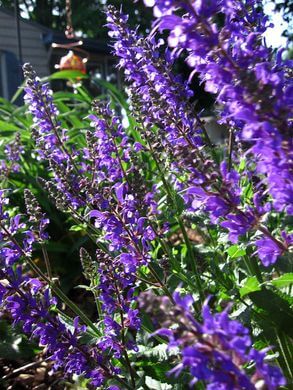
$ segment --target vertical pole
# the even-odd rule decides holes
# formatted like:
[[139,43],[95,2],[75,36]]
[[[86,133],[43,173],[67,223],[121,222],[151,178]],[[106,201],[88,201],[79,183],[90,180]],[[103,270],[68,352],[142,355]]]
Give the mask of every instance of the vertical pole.
[[18,59],[22,67],[23,64],[22,49],[21,41],[20,26],[19,7],[19,2],[18,0],[14,0],[15,15],[16,25],[17,38],[18,54]]

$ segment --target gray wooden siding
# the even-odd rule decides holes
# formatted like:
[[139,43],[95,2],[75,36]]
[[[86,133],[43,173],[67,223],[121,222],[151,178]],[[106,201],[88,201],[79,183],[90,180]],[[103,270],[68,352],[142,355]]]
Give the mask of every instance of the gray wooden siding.
[[[35,69],[40,78],[49,74],[48,61],[48,54],[42,41],[41,34],[42,36],[42,30],[26,22],[20,21],[21,37],[23,60],[25,62],[30,62]],[[16,25],[14,17],[0,10],[0,50],[13,52],[17,57],[18,55]]]

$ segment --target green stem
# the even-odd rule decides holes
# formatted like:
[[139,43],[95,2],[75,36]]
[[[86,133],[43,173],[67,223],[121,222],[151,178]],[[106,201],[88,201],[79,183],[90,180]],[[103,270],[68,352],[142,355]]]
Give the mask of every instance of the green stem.
[[99,336],[101,336],[101,334],[99,330],[98,329],[81,309],[65,295],[61,289],[52,283],[40,269],[34,263],[29,257],[25,257],[30,266],[43,280],[47,282],[52,291],[74,312],[77,316],[79,316],[82,321],[89,327]]
[[172,252],[171,247],[170,249],[168,245],[160,236],[160,235],[157,230],[155,224],[151,223],[153,222],[149,220],[149,222],[152,227],[153,231],[154,231],[159,242],[166,255],[167,255],[171,262],[174,268],[178,273],[180,270],[180,265],[178,265],[176,260]]
[[121,339],[124,349],[123,353],[128,370],[130,375],[132,388],[135,390],[136,385],[135,384],[135,377],[136,375],[132,368],[130,360],[128,355],[126,346],[125,329],[124,319],[123,314],[122,307],[122,303],[119,289],[115,280],[114,281],[114,285],[116,292],[120,308],[119,312],[120,312],[121,332]]
[[193,272],[195,276],[195,279],[201,302],[203,302],[205,298],[204,293],[202,288],[201,279],[199,275],[199,271],[197,265],[192,246],[188,236],[184,225],[182,220],[181,217],[177,217],[177,220],[183,234],[184,240],[188,250],[189,256],[190,254],[191,265]]
[[99,298],[99,296],[96,290],[96,284],[93,279],[90,282],[90,286],[93,293],[93,294],[97,309],[99,320],[102,320],[103,318],[103,314],[101,304]]
[[230,128],[229,131],[229,136],[228,153],[228,170],[230,173],[232,166],[232,155],[234,143],[234,133],[232,128]]
[[244,261],[244,262],[251,276],[256,276],[257,279],[259,283],[263,283],[264,281],[260,270],[256,259],[254,257],[250,257],[246,255],[243,257]]
[[155,229],[153,225],[152,226],[157,235],[157,238],[163,249],[165,253],[171,261],[172,267],[173,265],[173,270],[175,270],[175,274],[172,274],[180,279],[185,283],[191,287],[197,289],[197,285],[196,285],[182,273],[181,267],[176,260],[171,250],[168,245],[164,240],[160,238]]
[[275,329],[275,332],[276,336],[279,346],[281,353],[282,351],[282,356],[284,360],[287,372],[287,376],[291,379],[293,378],[292,361],[292,357],[290,352],[287,347],[286,338],[285,336],[281,334]]
[[96,245],[97,247],[107,254],[109,254],[109,250],[106,247],[106,246],[99,242],[97,240],[89,231],[90,228],[92,230],[94,234],[100,235],[100,232],[81,215],[76,212],[73,208],[69,207],[70,210],[72,214],[71,215],[72,219],[78,224],[78,223],[82,223],[86,225],[86,230],[87,234],[90,238]]
[[281,241],[280,241],[274,237],[266,227],[261,225],[258,225],[257,228],[257,230],[261,231],[264,235],[270,238],[282,251],[283,252],[288,250],[288,247]]
[[[202,289],[201,280],[199,274],[199,272],[196,265],[196,258],[195,260],[193,249],[189,239],[185,228],[181,218],[179,214],[178,216],[176,204],[174,204],[174,205],[176,212],[176,218],[181,229],[183,234],[184,240],[186,244],[191,260],[191,265],[196,279],[196,283],[200,298],[201,302],[203,302],[204,298],[204,294]],[[158,170],[165,189],[170,200],[170,201],[174,201],[173,200],[172,192],[168,183],[165,178],[164,174],[156,157],[151,144],[149,142],[149,145],[150,149]]]
[[171,262],[173,269],[176,273],[172,275],[179,277],[178,278],[189,286],[193,288],[197,289],[197,286],[189,279],[182,273],[181,267],[178,263],[172,252],[171,248],[169,248],[168,244],[160,237],[156,230],[155,226],[151,222],[149,223],[153,226],[152,227],[156,234],[158,240],[166,255],[167,255]]
[[[198,114],[195,114],[197,121],[200,125],[203,132],[204,138],[208,147],[209,147],[211,154],[215,162],[215,163],[219,165],[219,163],[217,155],[213,144],[212,143],[210,138],[205,127],[205,125],[203,121],[201,119]],[[193,150],[194,152],[194,148],[193,146]]]
[[248,272],[250,276],[255,276],[254,271],[249,260],[249,257],[245,255],[243,258],[243,260],[247,269]]
[[161,280],[159,276],[155,270],[150,263],[149,265],[148,263],[148,267],[150,272],[155,279],[159,284],[162,289],[170,299],[173,304],[175,305],[175,302],[172,295],[169,291],[167,287],[165,285]]
[[43,242],[41,245],[41,247],[42,251],[45,262],[47,273],[49,280],[52,281],[53,279],[52,271],[51,268],[50,261],[47,250]]
[[251,257],[250,260],[255,276],[256,276],[259,283],[263,283],[264,282],[262,274],[260,269],[256,258],[255,257]]

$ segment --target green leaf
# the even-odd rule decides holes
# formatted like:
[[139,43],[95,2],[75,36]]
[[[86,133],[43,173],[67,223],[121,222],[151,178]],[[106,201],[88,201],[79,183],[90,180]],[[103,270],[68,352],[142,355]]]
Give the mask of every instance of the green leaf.
[[0,131],[18,131],[21,129],[13,124],[0,120]]
[[185,208],[185,204],[183,199],[178,193],[174,192],[174,201],[176,205],[177,210],[177,214],[180,215],[181,215]]
[[256,276],[248,277],[243,287],[240,288],[240,296],[243,297],[248,294],[256,291],[260,291],[261,289],[261,288],[257,279]]
[[107,80],[99,79],[94,79],[93,82],[99,84],[109,92],[111,93],[111,95],[114,99],[117,102],[126,110],[128,110],[128,105],[126,100],[122,93],[116,86],[111,83],[106,81]]
[[248,201],[253,197],[253,188],[252,183],[249,182],[244,188],[243,191],[243,195],[245,200]]
[[270,290],[264,288],[260,291],[256,291],[249,294],[249,297],[257,308],[263,309],[262,315],[266,317],[266,322],[273,324],[278,327],[279,330],[285,333],[292,338],[293,336],[293,329],[292,325],[293,321],[293,316],[292,305],[291,303],[292,299],[287,299],[287,297],[280,296],[279,292],[274,292]]
[[160,344],[154,347],[148,347],[143,345],[139,345],[139,351],[142,355],[147,357],[148,358],[155,358],[157,362],[158,361],[163,361],[167,360],[170,353],[168,355],[167,344]]
[[159,381],[154,379],[149,376],[146,376],[145,381],[146,384],[149,389],[156,390],[168,390],[173,388],[172,385],[164,383],[162,383]]
[[239,172],[245,171],[244,170],[246,166],[246,162],[245,159],[241,159],[238,169]]
[[234,245],[230,247],[229,247],[227,251],[228,255],[232,258],[236,258],[244,256],[246,253],[246,251],[238,246],[239,245]]
[[75,79],[88,78],[89,76],[77,70],[63,70],[65,71],[61,71],[53,73],[53,74],[46,78],[46,79],[50,80],[63,79]]
[[72,225],[69,229],[69,231],[75,231],[73,232],[82,231],[86,231],[86,226],[81,224],[79,225]]
[[11,103],[14,103],[21,94],[23,91],[25,84],[25,80],[18,88],[15,93],[11,99]]
[[87,104],[88,100],[85,97],[78,93],[67,92],[61,91],[57,91],[59,92],[55,92],[53,96],[54,96],[54,102],[61,100],[61,101],[65,101],[76,102],[76,101],[84,103],[85,101]]
[[286,287],[292,284],[293,284],[293,273],[286,273],[278,278],[271,281],[271,282],[275,287],[280,288]]

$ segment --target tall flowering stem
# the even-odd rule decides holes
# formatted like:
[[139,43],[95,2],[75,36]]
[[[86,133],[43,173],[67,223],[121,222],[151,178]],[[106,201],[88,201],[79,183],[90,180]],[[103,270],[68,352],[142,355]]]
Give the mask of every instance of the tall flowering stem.
[[[148,218],[152,219],[156,212],[155,204],[136,167],[130,164],[135,153],[140,151],[141,144],[132,144],[123,127],[120,120],[109,106],[97,101],[93,103],[93,113],[89,117],[93,129],[86,134],[87,146],[81,151],[71,152],[67,144],[66,130],[61,131],[56,109],[51,98],[51,92],[46,86],[42,86],[29,65],[24,65],[27,78],[26,98],[37,128],[34,136],[41,156],[48,160],[54,177],[46,185],[58,208],[68,211],[84,221],[97,235],[97,244],[100,248],[93,257],[98,264],[94,278],[98,283],[93,287],[99,310],[99,317],[103,322],[103,335],[98,344],[100,349],[105,353],[112,352],[116,358],[124,356],[127,363],[129,360],[127,351],[137,348],[129,330],[136,331],[140,329],[139,313],[136,307],[136,291],[139,286],[136,276],[141,266],[147,266],[157,282],[167,294],[171,295],[150,264],[150,242],[155,239],[156,235]],[[133,386],[134,377],[130,363],[128,365]],[[87,207],[87,215],[82,217],[83,207]],[[52,289],[57,290],[53,284]],[[44,138],[44,133],[49,135]]]

